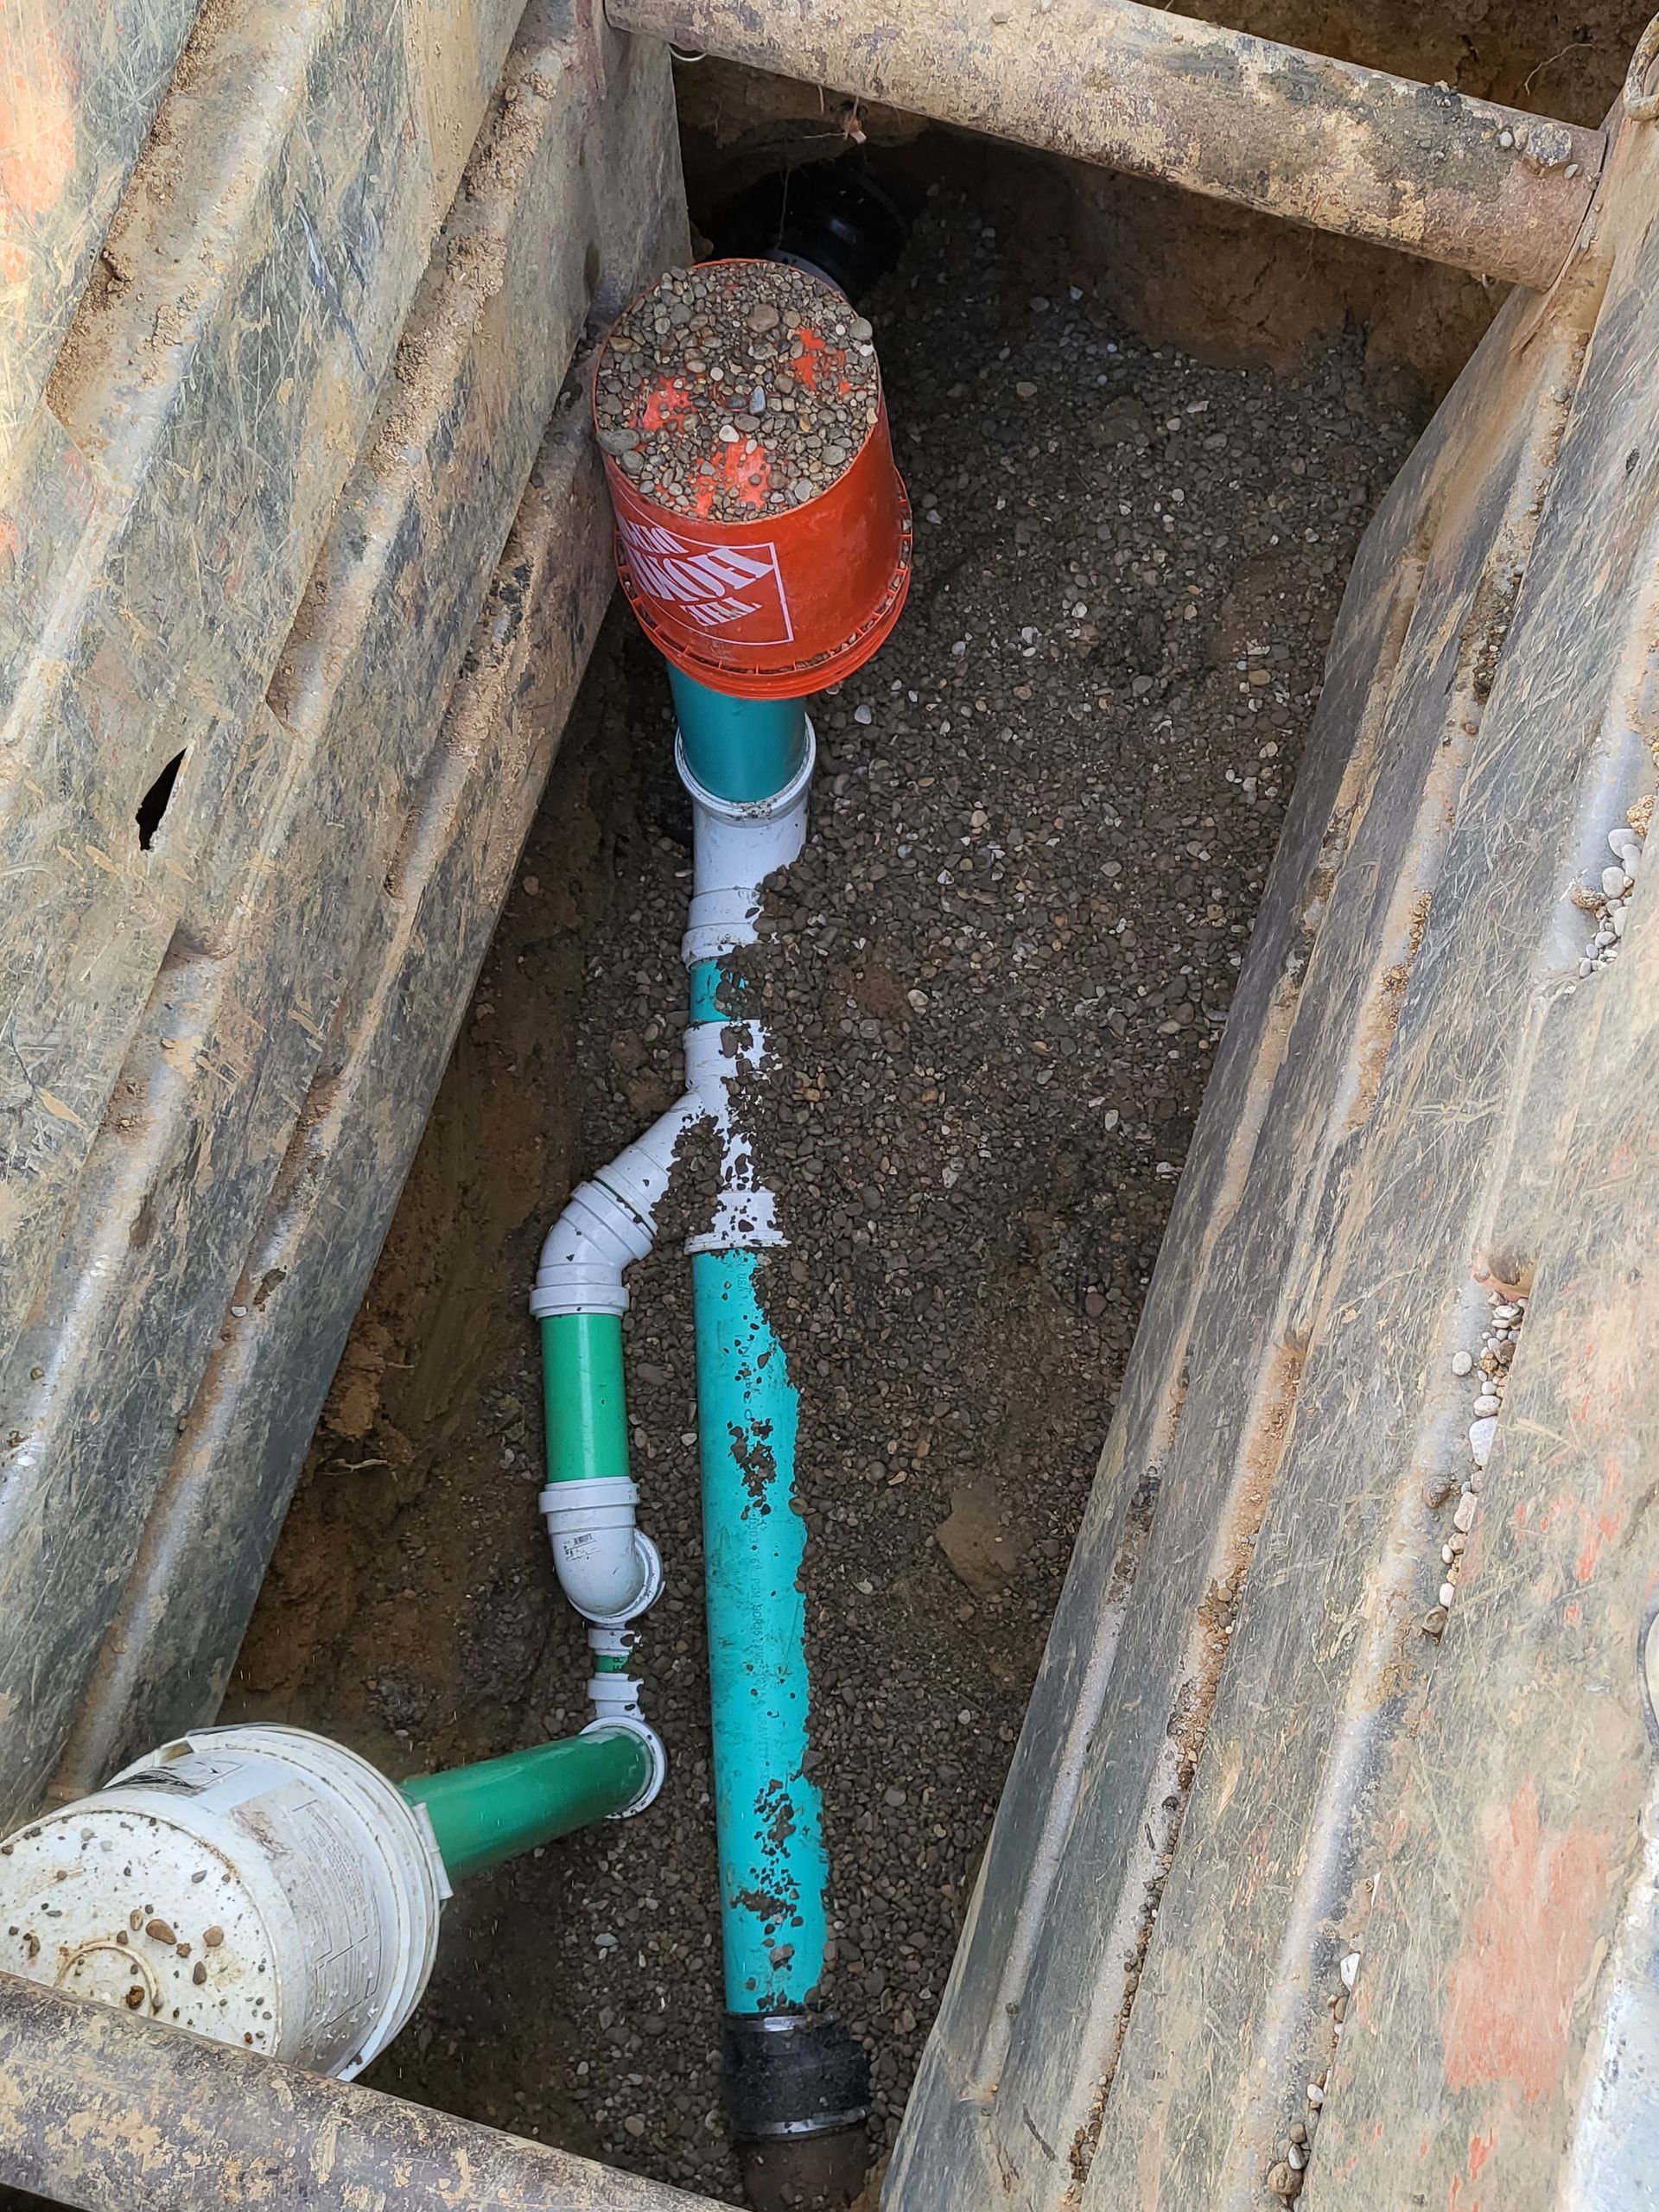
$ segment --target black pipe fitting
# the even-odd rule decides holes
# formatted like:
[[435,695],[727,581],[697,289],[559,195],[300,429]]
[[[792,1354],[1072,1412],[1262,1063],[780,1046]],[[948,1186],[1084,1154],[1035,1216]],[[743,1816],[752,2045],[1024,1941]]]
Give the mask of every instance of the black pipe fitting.
[[866,2178],[870,2077],[868,2053],[839,2021],[826,2013],[726,2014],[723,2029],[723,2079],[729,2128],[740,2157],[746,2194],[757,2212],[809,2212],[848,2205],[859,2193]]
[[868,2116],[871,2088],[868,2054],[840,2022],[826,2013],[726,2014],[723,2035],[723,2079],[731,2137],[739,2144],[799,2138],[862,2126]]

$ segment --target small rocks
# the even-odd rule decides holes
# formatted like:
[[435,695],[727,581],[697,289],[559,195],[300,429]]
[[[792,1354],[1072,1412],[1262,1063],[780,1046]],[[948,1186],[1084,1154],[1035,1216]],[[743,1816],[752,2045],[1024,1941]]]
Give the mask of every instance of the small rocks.
[[1599,873],[1599,895],[1574,893],[1575,902],[1597,912],[1598,926],[1576,966],[1580,981],[1597,974],[1617,958],[1628,921],[1630,901],[1643,849],[1643,839],[1634,827],[1621,823],[1608,832],[1607,843],[1617,857],[1617,864],[1606,866]]
[[1344,1956],[1339,1963],[1338,1971],[1340,1979],[1345,1989],[1351,1991],[1356,1985],[1360,1962],[1360,1954],[1356,1950]]
[[671,270],[623,313],[601,356],[594,396],[598,440],[647,497],[672,513],[745,523],[817,496],[859,452],[879,416],[881,384],[866,318],[850,316],[844,296],[810,272],[777,264],[747,260]]
[[1286,2201],[1294,2200],[1301,2192],[1305,2177],[1304,2171],[1300,2166],[1293,2165],[1287,2158],[1272,2166],[1266,2176],[1266,2185],[1271,2193]]
[[[1443,1632],[1458,1593],[1458,1580],[1466,1544],[1478,1517],[1482,1479],[1492,1451],[1505,1389],[1529,1302],[1524,1296],[1505,1297],[1495,1292],[1489,1295],[1490,1318],[1478,1357],[1460,1349],[1451,1361],[1453,1375],[1461,1380],[1478,1371],[1480,1378],[1467,1435],[1471,1469],[1459,1491],[1450,1541],[1441,1545],[1440,1557],[1449,1571],[1439,1587],[1437,1605],[1423,1618],[1423,1633],[1435,1637]],[[1443,1503],[1457,1486],[1447,1481],[1433,1503]]]

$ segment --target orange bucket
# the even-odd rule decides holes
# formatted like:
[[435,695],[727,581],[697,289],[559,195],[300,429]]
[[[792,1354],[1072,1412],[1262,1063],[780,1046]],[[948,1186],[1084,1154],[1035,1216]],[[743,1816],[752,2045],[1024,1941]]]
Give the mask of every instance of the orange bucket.
[[[897,622],[909,586],[912,546],[911,510],[893,455],[887,411],[875,371],[875,415],[857,449],[822,490],[796,503],[774,483],[765,436],[741,431],[721,437],[707,407],[688,399],[685,377],[644,377],[636,383],[621,429],[668,435],[680,480],[706,488],[669,503],[630,474],[617,453],[603,450],[617,525],[616,559],[623,588],[646,635],[677,668],[716,691],[740,696],[784,699],[803,696],[842,679],[870,658]],[[841,376],[846,352],[833,342],[834,316],[851,323],[855,312],[828,286],[814,285],[823,293],[828,334],[806,323],[780,327],[778,343],[793,342],[790,383],[810,399],[823,378]],[[669,286],[728,271],[752,284],[749,272],[771,271],[798,290],[801,272],[766,263],[726,262],[671,273],[620,317],[613,338]],[[608,338],[595,365],[595,401],[607,367]]]

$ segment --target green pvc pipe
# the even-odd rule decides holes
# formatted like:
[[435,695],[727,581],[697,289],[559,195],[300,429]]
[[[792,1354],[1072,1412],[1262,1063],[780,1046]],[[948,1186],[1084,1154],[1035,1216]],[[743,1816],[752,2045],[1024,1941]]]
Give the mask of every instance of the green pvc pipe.
[[626,1728],[602,1728],[462,1768],[406,1781],[398,1786],[406,1801],[427,1808],[446,1873],[458,1882],[574,1830],[621,1812],[641,1796],[650,1783],[653,1764],[646,1742]]
[[546,1317],[541,1321],[547,1471],[549,1483],[629,1476],[621,1317],[605,1313],[569,1313]]
[[715,799],[747,804],[772,798],[785,788],[803,766],[806,753],[805,702],[734,697],[712,690],[670,664],[669,671],[686,768],[701,788]]

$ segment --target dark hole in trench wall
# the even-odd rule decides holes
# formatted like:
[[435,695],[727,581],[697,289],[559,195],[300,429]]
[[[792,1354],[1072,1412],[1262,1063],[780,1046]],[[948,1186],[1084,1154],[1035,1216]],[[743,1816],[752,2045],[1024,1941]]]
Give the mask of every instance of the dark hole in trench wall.
[[166,763],[139,801],[135,816],[141,850],[149,851],[170,801],[186,753],[181,750]]

